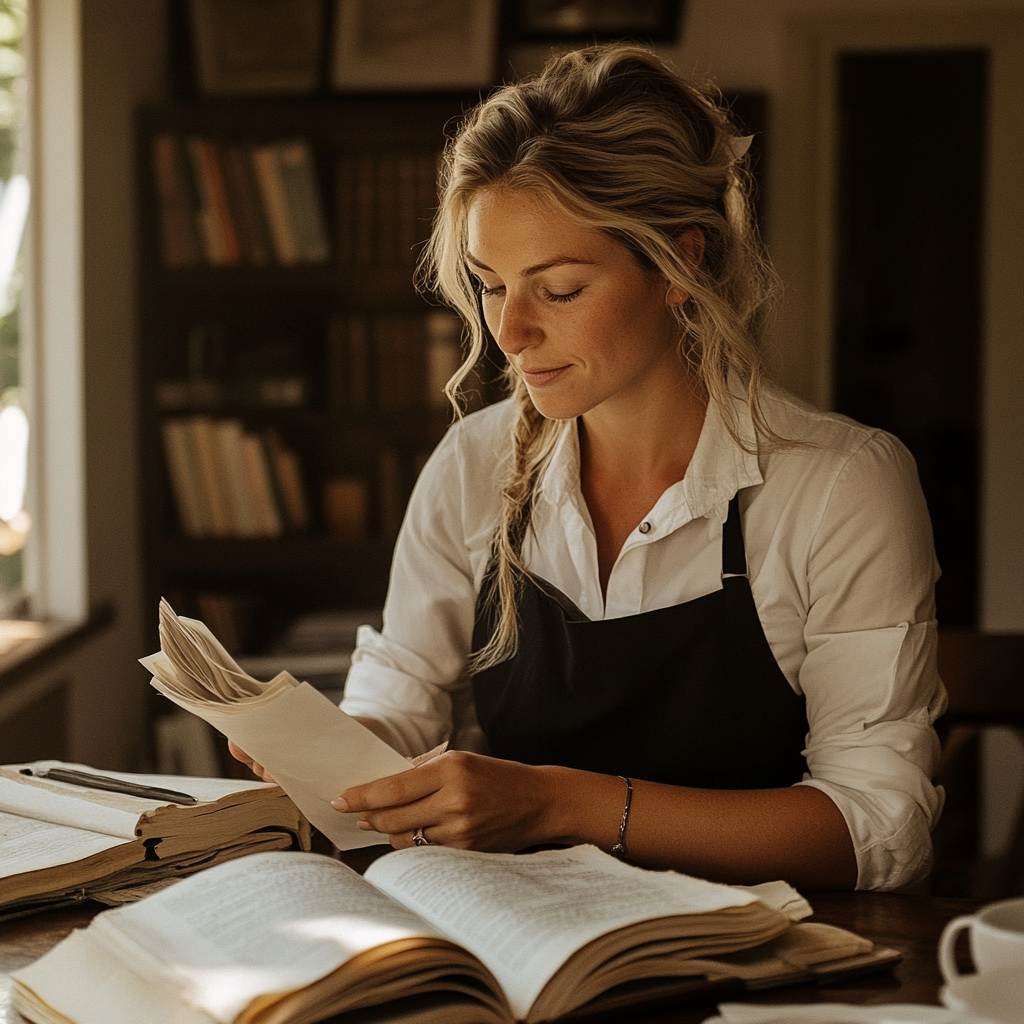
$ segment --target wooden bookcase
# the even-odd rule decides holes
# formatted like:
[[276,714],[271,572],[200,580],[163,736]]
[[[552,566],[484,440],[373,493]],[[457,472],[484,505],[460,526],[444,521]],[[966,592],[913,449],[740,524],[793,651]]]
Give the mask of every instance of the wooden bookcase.
[[[421,462],[442,435],[452,415],[423,389],[423,354],[413,351],[396,366],[382,353],[362,394],[352,399],[341,349],[347,322],[372,326],[389,319],[413,325],[414,347],[431,306],[413,287],[414,244],[427,238],[436,193],[403,196],[405,220],[390,239],[373,201],[353,194],[353,167],[396,166],[404,158],[434,161],[443,147],[446,128],[479,97],[451,93],[290,99],[198,100],[145,108],[139,112],[137,126],[140,244],[140,404],[147,617],[155,626],[158,597],[186,602],[199,592],[243,596],[255,609],[246,648],[257,652],[295,614],[316,608],[380,606],[384,599],[397,520]],[[160,201],[154,173],[154,141],[159,135],[207,139],[227,146],[304,139],[313,155],[332,254],[327,262],[307,265],[167,266],[161,242]],[[265,538],[188,536],[174,499],[161,432],[165,417],[197,415],[241,420],[247,430],[273,429],[300,460],[311,521],[307,529]],[[237,400],[167,405],[168,386],[196,372],[196,346],[208,364],[199,370],[214,381],[238,372],[237,367],[275,361],[303,382],[304,398],[288,406]],[[368,498],[367,529],[356,539],[330,531],[324,512],[324,484],[339,477],[364,479]],[[378,244],[355,251],[353,213],[374,222]],[[372,194],[394,204],[387,190],[401,187],[395,173]],[[408,202],[418,203],[414,225],[409,225]]]

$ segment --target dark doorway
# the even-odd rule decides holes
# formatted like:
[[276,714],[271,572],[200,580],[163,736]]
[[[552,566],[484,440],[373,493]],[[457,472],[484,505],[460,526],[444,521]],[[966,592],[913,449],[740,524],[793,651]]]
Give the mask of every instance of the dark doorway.
[[987,102],[987,54],[982,50],[846,53],[840,63],[840,144],[838,173],[835,390],[837,410],[858,420],[893,432],[915,456],[932,518],[937,552],[943,575],[938,588],[938,618],[942,625],[976,625],[977,587],[981,271],[980,256],[984,145]]

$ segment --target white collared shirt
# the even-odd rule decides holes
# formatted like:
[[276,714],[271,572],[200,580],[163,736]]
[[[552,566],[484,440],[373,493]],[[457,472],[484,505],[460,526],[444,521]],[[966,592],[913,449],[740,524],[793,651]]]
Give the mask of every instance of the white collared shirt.
[[[729,501],[738,491],[752,593],[770,649],[795,692],[805,695],[809,727],[805,784],[821,789],[838,805],[850,828],[859,864],[858,888],[891,889],[920,878],[931,861],[930,833],[942,806],[942,793],[931,784],[940,749],[932,724],[945,707],[945,692],[937,674],[934,585],[938,575],[929,520],[912,457],[897,439],[834,414],[821,414],[781,391],[768,389],[762,403],[767,420],[780,435],[811,444],[750,455],[735,443],[712,405],[685,478],[667,489],[620,550],[602,599],[594,533],[579,482],[579,450],[575,421],[566,421],[539,484],[523,557],[530,571],[564,592],[590,619],[615,618],[687,602],[721,588],[721,537]],[[472,635],[476,597],[488,560],[515,408],[505,401],[453,425],[418,480],[396,547],[382,633],[362,626],[342,708],[384,722],[397,749],[412,757],[449,737],[461,749],[486,750],[465,671]],[[742,436],[754,436],[745,401],[734,402]]]

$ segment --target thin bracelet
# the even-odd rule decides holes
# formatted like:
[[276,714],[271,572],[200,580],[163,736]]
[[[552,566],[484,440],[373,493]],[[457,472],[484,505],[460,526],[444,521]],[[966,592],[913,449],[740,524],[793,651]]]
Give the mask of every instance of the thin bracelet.
[[623,860],[627,855],[627,849],[624,841],[629,817],[633,790],[633,786],[631,781],[628,777],[618,776],[626,784],[626,795],[622,815],[617,843],[611,849],[611,854]]

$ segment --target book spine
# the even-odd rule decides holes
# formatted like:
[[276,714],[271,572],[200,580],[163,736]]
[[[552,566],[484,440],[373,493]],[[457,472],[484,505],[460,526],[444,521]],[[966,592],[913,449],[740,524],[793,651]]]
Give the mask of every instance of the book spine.
[[290,530],[299,531],[307,529],[309,525],[309,514],[298,456],[285,446],[276,430],[269,428],[264,433],[265,444],[277,486],[281,508],[284,514],[284,520]]
[[180,172],[180,163],[177,140],[171,135],[164,133],[153,138],[153,158],[155,182],[159,205],[161,252],[163,264],[170,268],[190,266],[198,262],[200,255],[198,241],[195,236],[192,214]]
[[426,403],[433,408],[445,408],[449,404],[444,388],[460,366],[462,359],[460,342],[461,322],[454,314],[442,311],[434,311],[427,315],[425,323],[426,331]]
[[401,467],[398,451],[386,447],[378,455],[378,483],[379,527],[381,538],[389,542],[398,536],[404,512],[403,492],[401,477]]
[[217,217],[214,210],[209,184],[203,164],[203,159],[198,138],[189,138],[184,142],[198,203],[195,215],[199,235],[202,241],[207,263],[214,266],[223,266],[227,263],[224,245]]
[[414,263],[418,254],[418,244],[420,240],[418,232],[415,154],[404,152],[397,157],[397,208],[396,212],[397,224],[396,231],[398,260],[404,264]]
[[211,208],[215,219],[223,253],[225,265],[236,266],[241,263],[242,255],[237,229],[231,211],[223,167],[217,145],[213,141],[198,139],[196,143]]
[[264,219],[262,207],[247,150],[239,146],[225,146],[221,152],[226,184],[234,222],[238,228],[241,247],[245,261],[255,266],[266,266],[271,260],[271,245],[268,228]]
[[252,162],[267,222],[269,226],[277,261],[283,265],[290,266],[300,261],[295,231],[279,165],[278,148],[274,145],[254,146],[251,151]]
[[394,153],[380,153],[376,162],[376,177],[374,206],[376,213],[376,224],[375,229],[376,249],[375,256],[377,264],[385,266],[397,264],[398,260],[398,205],[397,182],[397,159]]
[[216,537],[228,537],[235,531],[221,464],[214,424],[210,417],[196,416],[187,421],[198,457],[199,469],[210,517],[212,535]]
[[278,163],[283,186],[294,229],[298,257],[302,262],[313,263],[325,262],[331,254],[310,147],[304,141],[280,143],[278,150]]
[[339,261],[345,265],[354,261],[355,216],[356,202],[356,167],[354,155],[343,152],[338,158],[336,171],[337,227],[336,241]]
[[236,419],[217,421],[214,426],[223,479],[233,526],[233,534],[242,537],[258,536],[254,499],[250,492],[243,447],[244,432],[240,421]]
[[324,519],[327,529],[342,541],[351,542],[362,540],[366,535],[367,512],[367,484],[361,477],[339,477],[327,480],[324,485]]
[[266,454],[260,438],[254,434],[245,434],[243,438],[243,451],[250,492],[253,498],[258,536],[267,537],[279,536],[282,532],[282,524],[279,512],[274,500]]
[[376,176],[374,155],[363,152],[356,157],[355,173],[353,252],[354,262],[361,265],[373,264],[375,251],[375,188]]
[[347,344],[346,348],[348,375],[348,404],[353,410],[364,411],[368,410],[372,404],[374,370],[369,323],[365,317],[351,316],[347,323]]
[[189,442],[187,424],[180,419],[165,419],[160,426],[172,490],[183,534],[190,537],[203,537],[212,532],[212,525],[209,521],[206,512],[202,481],[196,455]]

